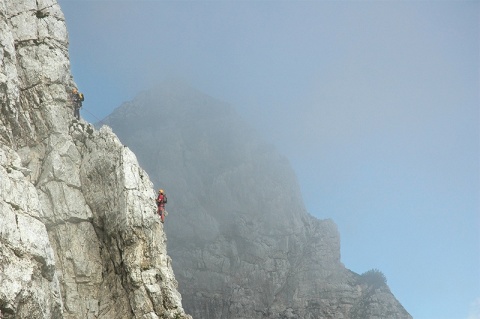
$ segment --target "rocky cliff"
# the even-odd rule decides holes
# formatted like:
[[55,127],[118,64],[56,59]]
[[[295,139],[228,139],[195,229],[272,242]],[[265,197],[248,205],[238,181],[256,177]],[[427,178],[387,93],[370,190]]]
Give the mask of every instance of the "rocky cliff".
[[169,251],[186,310],[196,318],[220,319],[261,318],[288,318],[401,319],[412,318],[391,293],[381,272],[374,271],[362,276],[346,269],[340,259],[340,238],[335,225],[331,220],[319,220],[309,215],[305,210],[295,176],[288,162],[270,146],[265,144],[231,107],[180,83],[171,82],[142,93],[138,97],[115,110],[104,122],[109,124],[125,144],[133,149],[157,186],[166,189],[168,196],[166,230],[169,240]]
[[184,313],[171,266],[171,260],[166,252],[166,238],[162,226],[154,215],[154,192],[148,176],[138,165],[135,155],[120,143],[117,137],[106,127],[98,131],[84,122],[74,120],[69,93],[75,85],[71,75],[68,53],[68,37],[63,14],[55,0],[0,0],[0,285],[0,318],[192,318]]

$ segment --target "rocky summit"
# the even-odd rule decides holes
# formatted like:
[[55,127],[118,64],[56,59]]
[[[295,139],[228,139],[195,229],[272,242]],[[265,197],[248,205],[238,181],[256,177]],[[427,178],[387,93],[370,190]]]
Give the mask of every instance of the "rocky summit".
[[153,185],[145,171],[140,167],[134,154],[120,142],[108,127],[97,130],[83,121],[74,119],[70,93],[75,84],[70,72],[67,31],[63,14],[56,0],[0,0],[0,285],[0,319],[80,318],[144,318],[192,318],[183,311],[181,299],[166,250],[166,238],[162,225],[153,213],[155,208]]
[[169,250],[185,308],[194,318],[217,319],[258,319],[262,318],[317,319],[405,319],[412,318],[392,294],[381,271],[374,269],[362,275],[350,271],[342,264],[340,256],[340,236],[333,221],[316,219],[306,212],[294,172],[288,161],[271,146],[265,143],[232,107],[177,81],[171,81],[139,94],[133,101],[123,104],[102,122],[109,124],[124,144],[132,148],[157,187],[164,189],[168,193],[167,215],[165,227],[169,240]]

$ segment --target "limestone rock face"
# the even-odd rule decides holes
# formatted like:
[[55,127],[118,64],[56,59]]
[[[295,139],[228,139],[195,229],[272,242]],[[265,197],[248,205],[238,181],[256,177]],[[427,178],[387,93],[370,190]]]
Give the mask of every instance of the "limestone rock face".
[[116,318],[192,318],[184,313],[171,266],[171,260],[166,251],[166,238],[162,225],[154,214],[155,209],[153,185],[132,152],[121,143],[108,127],[97,130],[82,121],[75,121],[68,92],[75,86],[71,75],[68,54],[68,37],[63,15],[56,0],[0,0],[0,289],[0,318]]
[[407,319],[411,317],[394,297],[385,283],[375,284],[365,281],[363,277],[345,268],[340,259],[340,237],[333,221],[317,219],[306,213],[295,176],[287,160],[259,139],[251,128],[227,105],[182,84],[172,82],[142,93],[132,101],[116,109],[104,122],[108,123],[124,143],[133,149],[156,185],[166,191],[168,196],[166,230],[169,240],[169,251],[186,310],[197,318],[221,319],[282,318],[298,319],[329,318],[358,319],[372,318]]

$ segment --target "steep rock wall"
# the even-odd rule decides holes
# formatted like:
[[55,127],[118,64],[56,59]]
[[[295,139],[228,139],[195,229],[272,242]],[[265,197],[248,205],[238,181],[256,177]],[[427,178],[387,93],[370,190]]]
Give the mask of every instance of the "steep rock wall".
[[120,143],[117,137],[106,127],[98,131],[84,122],[74,120],[68,92],[75,86],[71,75],[68,54],[68,37],[63,15],[56,0],[0,0],[0,294],[0,318],[191,318],[184,313],[171,266],[171,261],[166,252],[166,238],[162,226],[154,214],[154,193],[148,175],[139,167],[135,155]]
[[133,149],[157,186],[166,189],[168,196],[166,231],[170,240],[169,251],[174,261],[173,265],[187,312],[198,318],[221,319],[284,318],[297,319],[314,318],[373,319],[407,319],[411,318],[384,283],[372,284],[359,275],[345,268],[340,259],[340,236],[332,220],[318,220],[306,212],[295,176],[287,160],[263,142],[230,106],[181,83],[170,82],[141,93],[134,100],[119,107],[105,120],[125,143]]

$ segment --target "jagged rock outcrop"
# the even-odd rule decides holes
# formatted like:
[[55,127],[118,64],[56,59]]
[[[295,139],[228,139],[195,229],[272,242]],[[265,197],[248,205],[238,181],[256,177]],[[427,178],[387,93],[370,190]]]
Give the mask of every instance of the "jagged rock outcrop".
[[59,6],[55,0],[0,0],[0,289],[0,318],[105,318],[192,318],[184,313],[171,266],[171,260],[166,251],[166,238],[161,224],[153,213],[155,209],[153,185],[131,151],[122,145],[108,127],[96,131],[91,125],[74,120],[68,92],[76,85],[71,77],[68,53],[68,38],[64,18]]
[[140,94],[132,101],[116,109],[104,122],[109,124],[125,144],[133,149],[157,186],[165,189],[169,197],[166,229],[169,239],[169,251],[187,312],[198,318],[220,319],[241,318],[292,318],[406,319],[411,317],[394,297],[385,283],[371,282],[345,268],[340,259],[340,238],[335,225],[331,220],[319,220],[309,215],[305,210],[295,176],[287,160],[259,139],[249,126],[227,105],[180,83],[171,82]]

